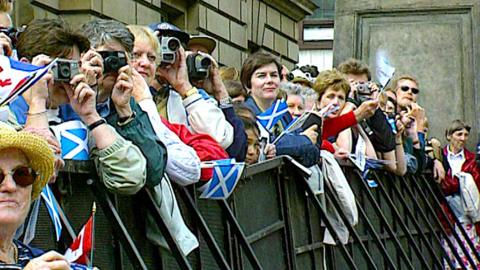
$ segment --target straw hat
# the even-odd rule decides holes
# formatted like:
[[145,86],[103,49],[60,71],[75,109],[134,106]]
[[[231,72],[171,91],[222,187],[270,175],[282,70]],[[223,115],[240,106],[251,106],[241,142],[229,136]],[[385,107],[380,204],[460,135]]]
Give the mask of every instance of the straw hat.
[[195,36],[191,36],[189,41],[188,43],[188,47],[195,45],[200,45],[206,48],[208,54],[212,54],[216,47],[216,40],[208,36],[204,36],[196,35]]
[[42,137],[28,132],[22,131],[17,132],[17,131],[5,123],[0,122],[0,151],[7,148],[12,148],[17,149],[23,152],[29,161],[29,165],[33,170],[39,174],[32,186],[32,198],[34,199],[38,197],[41,191],[45,186],[54,172],[54,153],[46,141]]

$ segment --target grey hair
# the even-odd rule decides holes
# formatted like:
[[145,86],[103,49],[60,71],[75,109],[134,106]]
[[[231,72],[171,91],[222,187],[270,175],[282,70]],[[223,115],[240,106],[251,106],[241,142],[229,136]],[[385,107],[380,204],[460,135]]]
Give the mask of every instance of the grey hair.
[[118,43],[124,47],[125,51],[130,54],[133,50],[134,44],[134,36],[126,26],[118,21],[112,20],[98,19],[94,19],[82,25],[80,30],[90,41],[91,45],[95,48],[106,44],[112,41],[114,41]]
[[315,100],[318,99],[318,94],[312,89],[308,87],[305,87],[299,84],[297,84],[290,82],[282,82],[279,87],[281,91],[287,95],[297,95],[301,97],[304,103],[306,98],[307,99],[311,99],[310,98]]

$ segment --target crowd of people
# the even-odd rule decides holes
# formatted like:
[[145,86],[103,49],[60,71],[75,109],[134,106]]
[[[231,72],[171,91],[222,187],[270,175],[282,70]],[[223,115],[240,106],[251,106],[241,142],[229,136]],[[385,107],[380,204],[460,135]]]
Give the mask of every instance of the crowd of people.
[[[63,256],[53,251],[45,253],[24,244],[14,238],[16,231],[25,220],[32,201],[38,198],[41,189],[48,184],[54,184],[63,164],[60,144],[51,131],[51,127],[73,120],[81,121],[87,128],[89,153],[101,181],[110,192],[126,195],[136,194],[143,187],[151,189],[164,220],[183,252],[187,255],[199,245],[197,238],[184,223],[172,187],[172,182],[182,186],[208,182],[213,176],[212,167],[202,166],[202,162],[231,158],[249,165],[286,154],[313,171],[321,172],[320,162],[324,158],[381,160],[385,170],[397,175],[420,174],[429,168],[474,242],[480,247],[480,217],[463,211],[460,184],[470,181],[472,187],[480,186],[480,172],[473,153],[465,148],[471,128],[461,120],[454,120],[446,130],[447,145],[442,148],[438,139],[428,140],[428,123],[425,110],[416,102],[421,92],[417,78],[410,75],[398,76],[386,88],[373,82],[369,66],[356,59],[347,59],[336,68],[319,72],[315,66],[304,66],[288,71],[272,53],[260,51],[250,54],[240,70],[219,65],[211,55],[216,46],[215,40],[207,36],[192,36],[168,22],[154,23],[148,26],[126,25],[113,20],[93,19],[75,30],[62,19],[38,19],[26,25],[15,41],[3,31],[0,35],[1,54],[38,66],[44,66],[54,60],[70,67],[78,65],[80,69],[65,78],[50,72],[24,93],[8,104],[9,118],[0,120],[0,227],[0,270],[7,265],[36,269],[42,265],[50,269],[69,269],[68,263]],[[285,100],[289,110],[269,127],[259,124],[257,116],[263,115],[277,105],[279,100]],[[147,216],[146,237],[157,246],[168,247],[152,217]],[[306,114],[317,115],[322,121],[294,129],[288,129]],[[9,14],[11,5],[0,13],[0,24],[5,30],[13,27]]]

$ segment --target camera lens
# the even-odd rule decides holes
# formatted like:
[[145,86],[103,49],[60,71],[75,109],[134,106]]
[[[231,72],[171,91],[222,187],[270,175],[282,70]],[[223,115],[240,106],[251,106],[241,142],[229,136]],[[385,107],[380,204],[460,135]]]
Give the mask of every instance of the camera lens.
[[174,54],[168,53],[164,53],[162,56],[163,60],[162,58],[163,61],[170,62],[174,60]]
[[179,48],[180,44],[179,44],[178,40],[174,39],[170,39],[167,44],[167,45],[169,49],[169,50],[174,51],[175,51]]
[[209,66],[210,68],[211,62],[211,60],[207,57],[203,57],[203,59],[201,59],[200,63],[201,67],[205,68],[206,70]]
[[109,70],[116,71],[119,69],[119,59],[116,57],[110,56],[109,58],[108,56],[106,60],[105,58],[105,63]]
[[69,65],[60,65],[59,68],[59,72],[61,76],[61,77],[66,78],[70,78],[71,74],[70,68]]

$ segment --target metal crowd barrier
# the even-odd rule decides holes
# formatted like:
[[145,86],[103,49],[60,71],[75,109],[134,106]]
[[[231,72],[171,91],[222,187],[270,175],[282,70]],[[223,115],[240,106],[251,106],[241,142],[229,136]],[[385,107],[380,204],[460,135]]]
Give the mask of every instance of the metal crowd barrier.
[[[91,203],[95,200],[100,207],[96,221],[96,237],[95,264],[102,269],[309,269],[442,269],[447,266],[454,268],[449,260],[445,260],[447,251],[442,248],[442,240],[454,251],[453,255],[460,261],[460,254],[452,247],[460,245],[463,254],[470,254],[473,245],[456,219],[451,224],[440,206],[446,201],[438,186],[429,175],[397,177],[382,171],[370,173],[370,179],[377,181],[378,187],[372,188],[363,180],[358,170],[347,164],[342,164],[345,175],[354,193],[359,216],[359,225],[351,226],[339,203],[337,193],[328,182],[324,182],[324,193],[316,196],[305,180],[306,171],[297,165],[288,157],[280,157],[275,159],[248,167],[234,192],[228,200],[215,201],[198,199],[194,187],[174,187],[181,210],[186,222],[199,239],[200,247],[187,256],[182,253],[164,225],[148,189],[143,189],[135,196],[119,196],[107,192],[95,174],[93,164],[86,162],[68,162],[58,182],[58,191],[62,194],[60,203],[64,211],[67,226],[59,243],[55,243],[53,227],[44,206],[40,213],[37,229],[37,235],[32,245],[42,248],[64,251],[90,214]],[[145,237],[145,211],[152,213],[170,247],[170,251],[153,246]],[[325,215],[328,209],[334,209],[349,231],[350,238],[347,244],[341,245],[332,221]],[[329,229],[337,245],[323,245],[324,228]],[[480,255],[474,251],[473,256],[466,256],[471,265],[480,260]],[[456,238],[452,242],[447,236],[447,229]],[[445,220],[448,228],[442,227],[441,220]],[[460,234],[456,233],[455,227],[459,228]],[[459,244],[466,240],[466,245]]]

